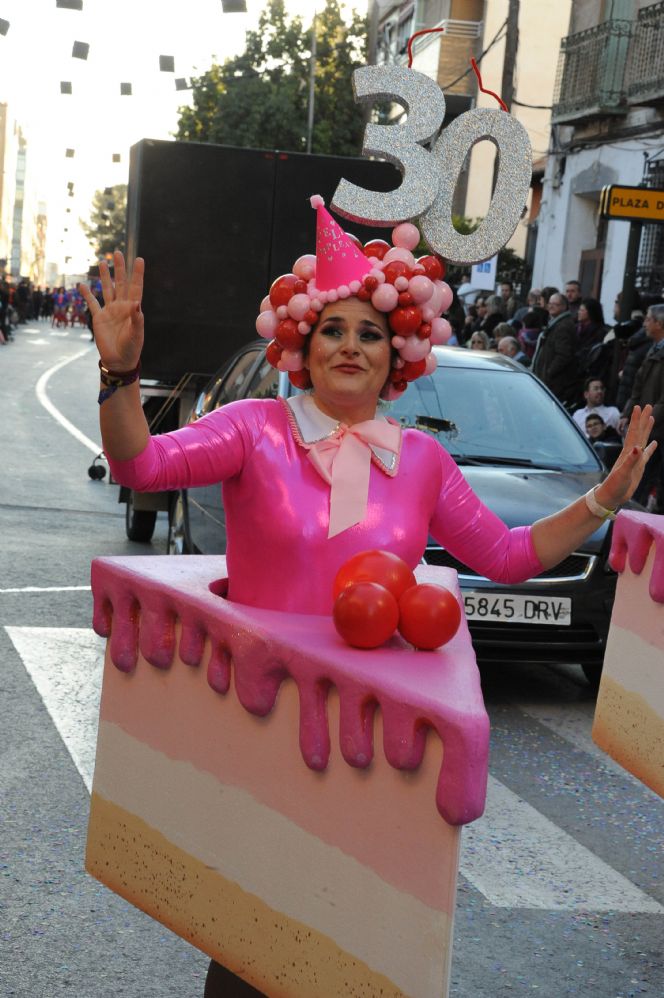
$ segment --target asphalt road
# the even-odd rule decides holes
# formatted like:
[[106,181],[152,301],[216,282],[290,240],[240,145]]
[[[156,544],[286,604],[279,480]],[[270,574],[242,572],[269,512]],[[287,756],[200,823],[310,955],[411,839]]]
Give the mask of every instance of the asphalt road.
[[[86,474],[98,440],[96,359],[85,330],[57,332],[44,323],[21,327],[14,343],[0,349],[3,410],[0,504],[0,995],[36,998],[128,996],[197,998],[202,995],[207,958],[94,881],[82,870],[103,642],[90,631],[89,561],[100,554],[164,554],[167,528],[162,514],[151,546],[127,542],[116,487],[90,480]],[[456,919],[451,995],[469,998],[596,996],[611,998],[664,995],[664,802],[609,761],[590,740],[594,699],[578,667],[538,668],[507,663],[483,672],[483,686],[492,723],[491,775],[486,816],[465,830]]]

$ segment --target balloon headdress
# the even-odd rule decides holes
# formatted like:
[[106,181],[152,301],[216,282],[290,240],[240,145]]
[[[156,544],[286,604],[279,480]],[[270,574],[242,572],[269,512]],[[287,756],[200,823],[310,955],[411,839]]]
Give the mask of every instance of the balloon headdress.
[[431,352],[432,345],[445,343],[451,335],[450,323],[441,316],[451,305],[452,291],[443,280],[444,266],[436,255],[428,255],[416,258],[413,253],[420,240],[419,228],[409,222],[400,223],[392,230],[392,245],[379,238],[363,244],[354,235],[344,232],[325,207],[322,197],[314,195],[310,202],[317,213],[316,253],[298,257],[291,272],[276,279],[262,303],[256,326],[258,333],[270,341],[266,357],[275,368],[288,373],[291,383],[300,388],[312,387],[305,365],[303,349],[324,305],[354,296],[386,314],[395,358],[383,397],[394,400],[406,389],[408,382],[435,370],[436,362]]

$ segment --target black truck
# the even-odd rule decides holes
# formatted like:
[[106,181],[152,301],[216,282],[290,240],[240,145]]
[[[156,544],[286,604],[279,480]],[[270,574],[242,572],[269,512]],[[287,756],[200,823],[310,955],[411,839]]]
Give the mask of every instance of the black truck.
[[[255,320],[262,300],[276,276],[288,272],[296,258],[315,247],[315,217],[308,200],[316,192],[329,204],[341,177],[372,190],[387,191],[399,186],[401,176],[390,163],[361,159],[144,139],[131,148],[127,212],[127,256],[130,267],[137,255],[147,260],[144,292],[145,342],[142,356],[141,389],[144,409],[152,433],[166,432],[183,425],[198,395],[211,376],[237,349],[255,337]],[[121,486],[118,501],[126,503],[126,530],[130,540],[150,541],[159,511],[171,512],[174,497],[169,493],[138,493]],[[385,230],[347,225],[365,240],[385,236]]]

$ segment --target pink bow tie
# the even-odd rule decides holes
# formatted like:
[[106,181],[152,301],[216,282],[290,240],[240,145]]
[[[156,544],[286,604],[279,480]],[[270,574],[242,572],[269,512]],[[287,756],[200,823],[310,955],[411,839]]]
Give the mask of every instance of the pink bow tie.
[[331,485],[329,538],[364,520],[367,505],[371,460],[370,445],[398,454],[401,440],[401,427],[384,420],[374,420],[362,422],[349,427],[342,423],[333,436],[321,440],[311,446],[308,452],[308,457],[323,479]]

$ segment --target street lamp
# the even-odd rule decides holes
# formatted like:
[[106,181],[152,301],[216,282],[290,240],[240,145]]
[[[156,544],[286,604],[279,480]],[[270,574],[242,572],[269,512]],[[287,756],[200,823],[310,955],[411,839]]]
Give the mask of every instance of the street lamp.
[[307,128],[307,138],[306,151],[309,155],[312,151],[312,145],[314,118],[315,81],[316,71],[317,49],[317,3],[314,3],[312,27],[311,54],[309,84],[308,113]]

